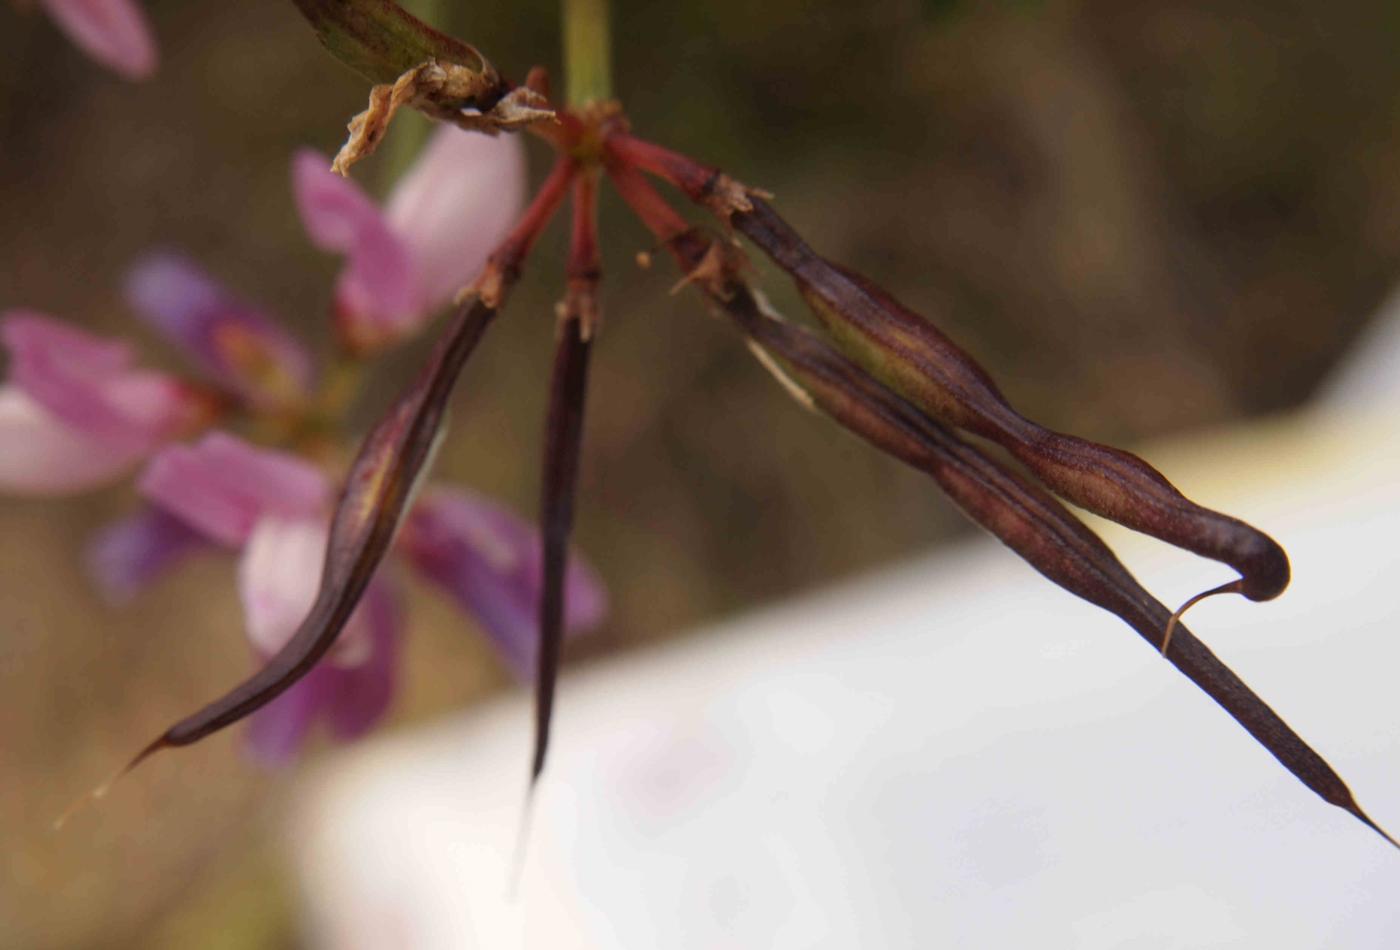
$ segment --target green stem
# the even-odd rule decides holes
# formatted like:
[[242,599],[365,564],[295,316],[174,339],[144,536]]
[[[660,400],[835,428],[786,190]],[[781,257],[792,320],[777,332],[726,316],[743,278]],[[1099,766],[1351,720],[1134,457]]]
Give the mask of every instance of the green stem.
[[566,87],[569,104],[580,105],[611,98],[611,42],[609,0],[563,0],[564,55]]

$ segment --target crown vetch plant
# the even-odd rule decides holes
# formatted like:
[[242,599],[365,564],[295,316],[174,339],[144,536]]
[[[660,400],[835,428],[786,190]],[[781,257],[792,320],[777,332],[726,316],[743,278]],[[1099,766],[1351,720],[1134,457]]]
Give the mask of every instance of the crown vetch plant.
[[[547,758],[562,635],[590,586],[573,581],[567,559],[591,352],[600,329],[597,192],[606,179],[677,263],[684,279],[733,322],[762,364],[805,406],[824,413],[865,441],[931,477],[959,508],[1058,586],[1119,616],[1220,705],[1307,787],[1380,833],[1333,769],[1178,620],[1187,606],[1210,594],[1237,593],[1257,602],[1277,597],[1289,583],[1289,561],[1279,544],[1247,523],[1193,503],[1146,462],[1129,453],[1041,427],[1011,406],[982,367],[934,326],[870,280],[822,257],[780,216],[765,194],[693,158],[635,136],[609,88],[606,0],[564,0],[569,101],[554,101],[542,69],[515,86],[476,48],[432,29],[388,0],[294,0],[326,49],[375,85],[332,167],[343,175],[382,141],[398,108],[412,107],[447,125],[491,137],[525,130],[554,148],[556,164],[521,215],[457,298],[455,310],[419,376],[374,426],[350,466],[327,527],[260,527],[237,538],[243,545],[325,550],[317,586],[293,632],[261,639],[267,664],[233,690],[171,727],[137,755],[132,766],[160,749],[190,744],[291,694],[353,645],[356,610],[375,612],[377,572],[403,527],[410,559],[431,562],[422,520],[443,530],[442,499],[413,503],[443,429],[448,399],[477,343],[504,307],[540,234],[568,199],[572,226],[550,384],[534,587],[537,642],[514,656],[533,661],[536,704],[531,782],[538,780]],[[489,174],[482,161],[434,154],[432,184],[382,217],[352,186],[324,178],[319,160],[298,158],[298,193],[313,241],[349,254],[349,270],[336,285],[337,324],[344,350],[361,357],[409,332],[453,288],[451,240],[470,256],[468,232],[454,230],[452,214],[432,213],[430,195],[468,189]],[[1171,611],[1144,590],[1093,531],[1058,498],[1235,569],[1239,576]],[[49,388],[45,408],[69,421],[103,409],[102,431],[134,433],[113,443],[133,458],[181,430],[180,412],[141,414],[144,401],[114,392],[171,385],[131,374],[124,351],[78,341],[73,358],[102,369],[100,391],[77,406],[90,387]],[[742,235],[792,279],[823,333],[787,323],[752,285],[736,235]],[[715,230],[694,225],[672,208],[651,181],[664,182],[718,219]],[[303,375],[262,330],[251,331],[290,392]],[[22,319],[11,334],[20,384],[36,379]],[[142,482],[157,499],[185,491],[177,478],[160,489],[159,462]],[[197,447],[166,449],[166,465],[180,454],[234,450],[208,439]],[[1017,474],[980,446],[986,441],[1007,451],[1029,475]],[[439,236],[432,255],[415,249],[426,228]],[[310,495],[325,496],[324,474],[304,479]],[[117,454],[94,466],[106,472],[128,456]],[[357,687],[340,684],[323,688],[338,697]]]
[[[0,388],[0,489],[45,496],[82,491],[117,479],[144,461],[137,483],[145,507],[99,532],[88,559],[98,586],[113,599],[127,598],[191,555],[221,551],[235,553],[247,638],[260,665],[278,655],[310,610],[318,590],[334,493],[346,379],[377,349],[421,330],[432,312],[482,261],[523,203],[525,159],[517,141],[475,136],[444,126],[396,185],[383,212],[351,182],[330,172],[326,158],[305,150],[293,159],[293,189],[307,230],[317,244],[346,251],[349,260],[336,281],[333,310],[340,355],[324,372],[306,348],[259,309],[237,297],[184,257],[166,251],[149,255],[130,270],[125,291],[134,310],[199,372],[195,380],[135,368],[130,345],[93,336],[35,311],[12,310],[0,314],[0,341],[11,353],[10,381]],[[527,681],[537,666],[535,628],[541,578],[539,533],[505,508],[464,489],[433,484],[406,512],[393,544],[399,563],[443,590],[475,620],[514,674]],[[397,572],[382,571],[366,584],[359,607],[346,601],[344,629],[326,659],[251,717],[248,748],[264,764],[290,761],[319,720],[341,739],[358,737],[381,720],[394,694],[404,621]],[[606,598],[591,569],[575,558],[564,574],[570,608],[559,623],[573,633],[598,625]],[[272,445],[260,448],[223,430],[236,425]],[[423,223],[406,232],[399,221],[405,211]],[[463,161],[478,169],[471,179],[455,173]]]

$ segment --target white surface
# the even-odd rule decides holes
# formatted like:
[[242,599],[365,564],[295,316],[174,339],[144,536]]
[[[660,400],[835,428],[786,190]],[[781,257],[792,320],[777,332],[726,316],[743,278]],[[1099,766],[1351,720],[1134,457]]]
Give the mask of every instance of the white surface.
[[[388,737],[330,762],[300,802],[291,850],[303,878],[313,943],[332,948],[679,948],[768,947],[1387,948],[1400,946],[1400,855],[1348,815],[1321,802],[1121,622],[1050,585],[993,541],[980,541],[705,632],[684,643],[566,675],[519,898],[507,897],[510,856],[522,802],[531,720],[524,695],[419,732]],[[1191,496],[1269,529],[1291,552],[1296,581],[1280,600],[1263,606],[1221,597],[1194,608],[1189,625],[1334,765],[1377,822],[1400,830],[1400,601],[1400,436],[1387,413],[1314,415],[1148,454]],[[1108,528],[1109,542],[1167,604],[1229,577],[1227,569]]]

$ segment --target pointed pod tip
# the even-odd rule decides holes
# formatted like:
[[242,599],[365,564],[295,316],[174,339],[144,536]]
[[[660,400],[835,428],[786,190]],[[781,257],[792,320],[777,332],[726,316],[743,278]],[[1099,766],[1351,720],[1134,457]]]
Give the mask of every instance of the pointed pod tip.
[[152,754],[166,744],[164,735],[147,746],[130,761],[114,772],[103,781],[70,804],[51,824],[51,830],[55,832],[61,831],[73,815],[89,805],[105,798],[115,783]]
[[1400,851],[1400,843],[1373,820],[1353,801],[1348,805],[1342,806],[1355,817],[1383,838],[1392,846]]
[[527,785],[515,841],[507,892],[507,899],[513,903],[518,900],[520,885],[523,877],[525,858],[533,822],[535,796],[538,780],[538,772],[533,775]]
[[109,785],[136,768],[156,752],[172,745],[166,733],[152,741],[135,755],[126,765],[113,775],[107,784]]

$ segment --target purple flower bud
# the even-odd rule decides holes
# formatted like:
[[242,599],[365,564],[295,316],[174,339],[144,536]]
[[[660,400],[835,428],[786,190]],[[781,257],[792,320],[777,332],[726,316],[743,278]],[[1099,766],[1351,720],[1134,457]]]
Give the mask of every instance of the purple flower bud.
[[209,378],[242,398],[254,408],[276,410],[305,400],[313,377],[310,357],[303,346],[259,311],[238,299],[191,261],[179,255],[158,252],[143,259],[129,272],[126,288],[128,300],[141,318],[171,341]]
[[192,554],[208,547],[208,541],[182,521],[156,507],[146,507],[104,527],[89,542],[86,561],[89,573],[103,594],[113,603],[129,600],[153,581]]

